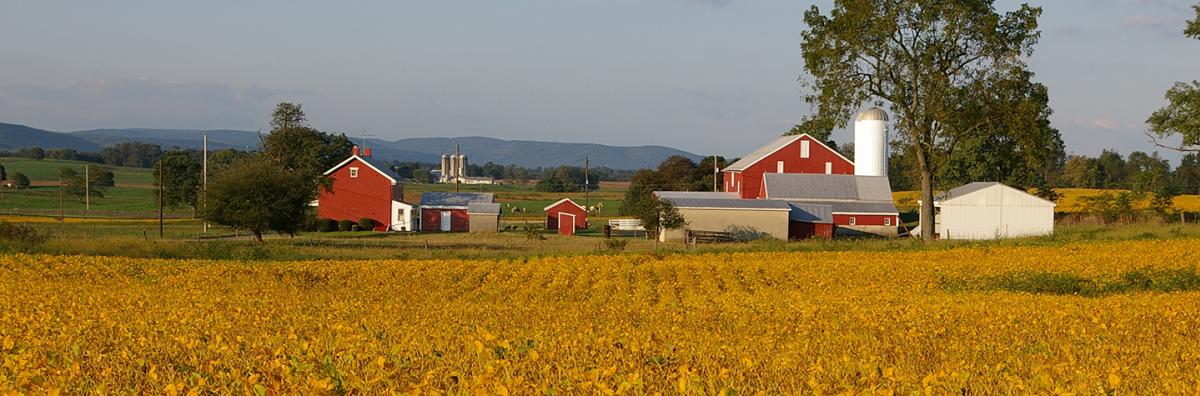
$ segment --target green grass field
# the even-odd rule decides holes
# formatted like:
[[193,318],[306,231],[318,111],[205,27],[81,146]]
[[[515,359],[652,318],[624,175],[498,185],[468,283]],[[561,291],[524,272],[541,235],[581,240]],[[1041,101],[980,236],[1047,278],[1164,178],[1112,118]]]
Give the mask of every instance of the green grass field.
[[58,172],[60,168],[71,168],[82,174],[85,166],[102,166],[112,170],[114,174],[114,181],[117,186],[137,186],[149,188],[154,184],[152,169],[125,167],[116,167],[80,161],[70,161],[47,159],[40,160],[18,157],[0,157],[0,165],[5,166],[7,174],[24,173],[33,183],[58,183]]

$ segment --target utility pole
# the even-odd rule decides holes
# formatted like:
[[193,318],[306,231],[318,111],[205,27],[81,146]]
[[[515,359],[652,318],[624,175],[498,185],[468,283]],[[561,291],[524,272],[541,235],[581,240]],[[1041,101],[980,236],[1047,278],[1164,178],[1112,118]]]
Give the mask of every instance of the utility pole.
[[585,211],[590,210],[590,189],[589,166],[589,157],[585,156],[584,166],[585,182],[584,186],[585,192]]
[[[206,207],[207,179],[207,168],[208,146],[208,142],[207,133],[204,133],[203,138],[202,172],[202,187],[201,208],[202,212]],[[207,233],[208,227],[207,221],[202,221],[202,233]]]
[[90,166],[85,164],[85,208],[90,211]]
[[457,170],[456,175],[454,175],[455,181],[455,193],[460,192],[461,175],[465,175],[465,171],[462,167],[461,155],[460,150],[460,145],[456,144],[454,161],[458,161],[457,165],[452,165],[451,168]]
[[161,158],[158,163],[159,182],[158,201],[158,205],[159,213],[158,217],[159,223],[159,229],[160,239],[164,237],[164,221],[163,198],[163,192],[164,188],[163,183],[164,178],[163,175],[163,166]]
[[60,213],[59,220],[60,222],[64,221],[64,216],[65,212],[64,205],[64,189],[62,177],[60,175],[60,186],[59,193],[60,203]]

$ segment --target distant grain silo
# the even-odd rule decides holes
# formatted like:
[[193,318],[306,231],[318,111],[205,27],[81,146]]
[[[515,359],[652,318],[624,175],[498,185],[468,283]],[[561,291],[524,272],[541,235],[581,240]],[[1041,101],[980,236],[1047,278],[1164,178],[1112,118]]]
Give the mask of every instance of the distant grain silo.
[[455,176],[462,177],[467,177],[467,169],[468,163],[466,154],[460,154],[459,157],[458,174]]

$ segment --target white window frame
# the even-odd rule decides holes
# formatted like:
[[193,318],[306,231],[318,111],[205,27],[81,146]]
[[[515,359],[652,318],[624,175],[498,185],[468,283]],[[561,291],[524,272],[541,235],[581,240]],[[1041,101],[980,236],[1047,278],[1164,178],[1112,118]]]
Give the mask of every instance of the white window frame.
[[856,225],[856,217],[852,216],[849,219],[849,225],[854,226],[852,225]]
[[784,161],[777,161],[777,172],[775,173],[784,173]]
[[884,225],[886,226],[890,226],[892,225],[891,222],[892,219],[890,217],[886,217],[885,219],[884,217]]
[[350,167],[349,170],[350,178],[358,178],[359,168],[355,167]]
[[810,158],[810,140],[800,140],[800,158]]
[[832,174],[832,162],[825,162],[825,173],[828,174]]

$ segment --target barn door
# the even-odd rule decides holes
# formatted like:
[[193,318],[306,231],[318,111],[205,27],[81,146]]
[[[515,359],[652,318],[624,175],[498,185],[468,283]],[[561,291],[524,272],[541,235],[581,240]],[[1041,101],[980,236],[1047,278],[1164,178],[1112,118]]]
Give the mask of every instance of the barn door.
[[440,231],[451,231],[451,215],[452,217],[451,211],[440,211]]
[[574,235],[575,231],[575,216],[571,214],[565,213],[560,212],[558,219],[558,230],[560,235],[570,236]]

